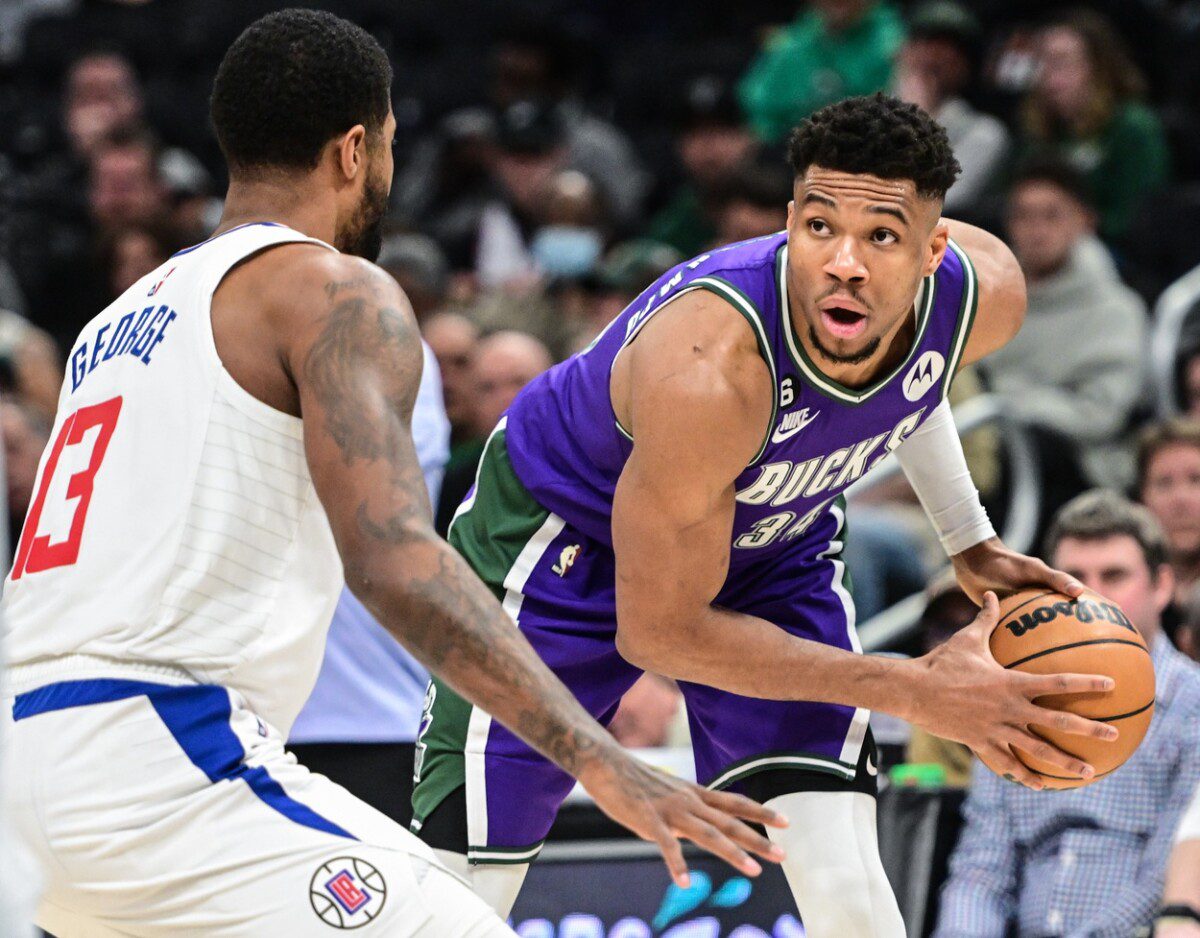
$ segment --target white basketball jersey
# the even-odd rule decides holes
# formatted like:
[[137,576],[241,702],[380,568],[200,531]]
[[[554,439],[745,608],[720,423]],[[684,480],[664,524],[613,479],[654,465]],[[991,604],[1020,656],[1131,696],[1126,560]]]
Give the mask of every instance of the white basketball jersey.
[[152,675],[224,685],[243,693],[253,710],[285,734],[313,687],[342,580],[341,560],[306,466],[301,419],[273,409],[241,388],[222,366],[213,341],[210,308],[213,292],[234,264],[270,245],[306,241],[332,248],[283,226],[264,223],[238,227],[178,254],[134,285],[85,327],[70,355],[53,434],[42,459],[32,502],[5,589],[4,607],[14,691],[53,680],[104,676],[154,680]]

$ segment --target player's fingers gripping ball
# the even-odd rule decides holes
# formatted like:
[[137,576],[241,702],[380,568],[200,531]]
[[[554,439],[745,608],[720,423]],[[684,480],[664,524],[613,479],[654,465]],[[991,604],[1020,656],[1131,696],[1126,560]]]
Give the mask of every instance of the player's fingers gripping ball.
[[1090,764],[1096,770],[1092,779],[1064,775],[1064,770],[1044,762],[1014,746],[1014,755],[1041,778],[1047,788],[1076,788],[1101,780],[1123,764],[1136,750],[1148,730],[1154,712],[1155,684],[1153,665],[1143,636],[1117,605],[1087,589],[1078,600],[1044,589],[1022,590],[1001,600],[999,621],[990,638],[990,649],[997,662],[1006,668],[1039,675],[1067,673],[1110,676],[1116,684],[1110,691],[1049,695],[1035,698],[1034,704],[1114,725],[1120,733],[1115,740],[1100,740],[1034,724],[1030,731]]

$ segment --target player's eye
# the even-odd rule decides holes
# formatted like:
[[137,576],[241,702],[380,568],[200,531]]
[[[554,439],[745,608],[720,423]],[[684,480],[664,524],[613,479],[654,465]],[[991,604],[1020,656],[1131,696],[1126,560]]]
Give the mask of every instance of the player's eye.
[[820,235],[828,233],[830,229],[826,223],[820,219],[810,219],[807,224],[810,231],[814,234]]
[[872,237],[873,243],[883,245],[895,244],[898,240],[898,236],[892,231],[888,229],[878,229],[873,232]]

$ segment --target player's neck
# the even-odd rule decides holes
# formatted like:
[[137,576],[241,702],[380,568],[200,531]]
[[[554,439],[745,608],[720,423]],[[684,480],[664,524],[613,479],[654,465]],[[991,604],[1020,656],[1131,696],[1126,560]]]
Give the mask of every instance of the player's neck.
[[220,222],[214,234],[219,234],[234,227],[248,223],[268,221],[287,226],[308,236],[333,244],[336,233],[336,212],[331,195],[318,191],[318,187],[305,184],[306,180],[288,175],[271,175],[248,180],[231,179]]

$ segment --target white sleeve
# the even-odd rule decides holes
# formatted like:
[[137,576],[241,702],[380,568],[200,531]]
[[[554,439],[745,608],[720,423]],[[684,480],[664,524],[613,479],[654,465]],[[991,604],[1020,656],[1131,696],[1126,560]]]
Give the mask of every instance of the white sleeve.
[[947,554],[953,556],[996,535],[969,471],[948,400],[943,400],[918,429],[896,449],[895,454],[904,472],[933,525]]

